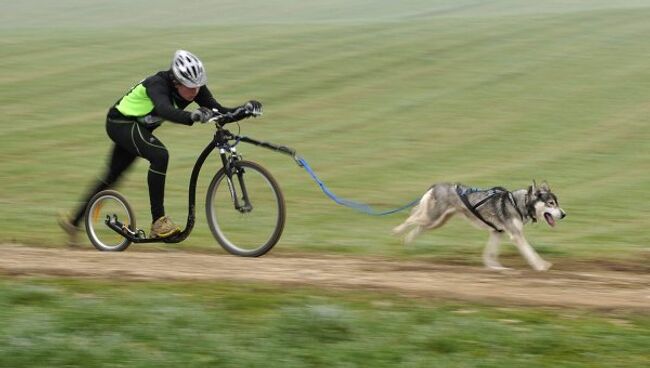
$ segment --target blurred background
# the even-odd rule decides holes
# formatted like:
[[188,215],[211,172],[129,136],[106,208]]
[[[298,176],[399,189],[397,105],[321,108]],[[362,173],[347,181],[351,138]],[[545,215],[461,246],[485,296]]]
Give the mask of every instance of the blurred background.
[[[569,216],[552,230],[542,223],[527,229],[527,237],[539,252],[561,269],[580,262],[626,262],[647,271],[650,216],[650,84],[649,1],[599,1],[353,0],[85,1],[1,0],[0,44],[0,242],[61,248],[65,238],[56,225],[56,212],[71,210],[105,166],[110,144],[104,128],[106,110],[140,80],[168,67],[175,49],[188,49],[204,61],[212,93],[224,106],[236,106],[252,98],[264,102],[265,116],[240,124],[245,135],[295,148],[337,195],[388,210],[417,198],[435,181],[459,182],[478,187],[504,186],[512,191],[546,179]],[[640,346],[648,342],[647,318],[625,315],[623,324],[610,324],[611,315],[584,315],[572,310],[559,313],[535,309],[511,310],[446,302],[404,300],[394,295],[364,295],[242,284],[136,284],[102,281],[14,279],[2,276],[0,282],[0,366],[113,366],[249,366],[275,362],[274,366],[495,366],[527,364],[538,367],[574,359],[574,364],[643,365]],[[290,158],[263,149],[241,145],[240,153],[270,170],[283,188],[288,208],[287,226],[273,256],[297,254],[375,256],[480,265],[486,234],[458,221],[421,237],[405,249],[389,230],[405,219],[405,213],[375,218],[333,204]],[[185,126],[167,123],[155,132],[170,152],[165,204],[168,213],[181,225],[187,214],[187,188],[192,165],[213,134],[211,125]],[[204,217],[204,192],[219,162],[215,155],[200,177],[197,195],[197,224],[190,238],[173,249],[224,254],[211,235]],[[132,203],[141,224],[148,222],[147,162],[140,160],[117,187]],[[519,267],[526,267],[508,242],[503,246],[504,258]],[[595,343],[604,333],[614,337],[609,347]],[[162,251],[161,245],[141,248]]]

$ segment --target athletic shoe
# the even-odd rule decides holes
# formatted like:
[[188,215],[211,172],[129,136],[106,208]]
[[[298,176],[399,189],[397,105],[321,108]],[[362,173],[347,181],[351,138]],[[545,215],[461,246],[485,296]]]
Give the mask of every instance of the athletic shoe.
[[153,238],[165,238],[170,236],[176,233],[180,232],[180,228],[176,225],[173,222],[168,216],[162,216],[153,223],[151,228],[150,237]]

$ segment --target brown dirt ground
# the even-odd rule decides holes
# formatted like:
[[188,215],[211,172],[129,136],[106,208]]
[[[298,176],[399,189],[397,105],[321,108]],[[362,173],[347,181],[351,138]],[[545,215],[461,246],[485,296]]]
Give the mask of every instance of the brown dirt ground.
[[643,268],[632,269],[600,266],[596,263],[586,267],[566,268],[540,273],[525,269],[495,272],[472,266],[438,264],[426,261],[409,261],[364,257],[271,254],[260,258],[243,258],[225,255],[191,253],[180,251],[155,252],[133,249],[119,253],[98,252],[91,249],[45,248],[5,244],[0,246],[0,273],[3,277],[28,276],[43,276],[130,280],[221,280],[251,282],[262,282],[286,285],[301,285],[330,289],[362,289],[393,293],[409,297],[426,297],[502,305],[525,305],[613,310],[622,309],[650,312],[650,274]]

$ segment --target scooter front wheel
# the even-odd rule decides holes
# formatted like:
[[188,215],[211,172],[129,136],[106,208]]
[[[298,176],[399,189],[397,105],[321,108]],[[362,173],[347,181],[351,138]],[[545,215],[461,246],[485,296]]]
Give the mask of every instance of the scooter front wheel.
[[250,161],[236,161],[232,167],[232,176],[228,177],[223,168],[217,172],[209,186],[206,198],[206,213],[209,226],[214,237],[225,250],[234,255],[250,257],[255,257],[263,255],[270,251],[278,241],[283,231],[286,215],[284,199],[280,187],[268,171],[258,164]]
[[91,242],[96,249],[102,251],[122,251],[129,247],[131,241],[127,239],[109,227],[106,223],[108,216],[113,219],[115,215],[119,221],[133,231],[135,231],[136,227],[135,217],[134,213],[125,197],[118,192],[113,190],[105,190],[98,193],[92,197],[86,209],[84,222],[87,234]]

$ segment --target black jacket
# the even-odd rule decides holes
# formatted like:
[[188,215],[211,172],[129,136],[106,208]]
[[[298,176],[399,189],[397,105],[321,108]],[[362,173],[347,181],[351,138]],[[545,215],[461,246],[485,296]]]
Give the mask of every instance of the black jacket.
[[192,126],[191,113],[183,110],[192,102],[194,102],[203,107],[214,108],[221,112],[230,112],[234,110],[223,106],[215,100],[207,86],[201,86],[194,101],[185,101],[178,93],[171,71],[167,70],[159,72],[145,79],[135,86],[109,109],[108,118],[120,120],[136,120],[150,127],[158,127],[164,120]]

